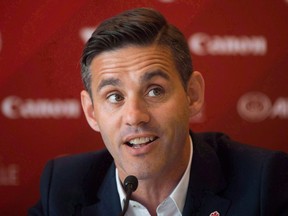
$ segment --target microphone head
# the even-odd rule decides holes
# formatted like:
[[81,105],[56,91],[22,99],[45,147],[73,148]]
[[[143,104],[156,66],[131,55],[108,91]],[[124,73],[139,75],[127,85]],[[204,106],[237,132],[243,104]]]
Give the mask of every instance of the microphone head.
[[135,176],[131,175],[130,175],[126,177],[124,181],[124,186],[126,193],[129,188],[133,191],[135,191],[137,189],[138,185],[138,180]]

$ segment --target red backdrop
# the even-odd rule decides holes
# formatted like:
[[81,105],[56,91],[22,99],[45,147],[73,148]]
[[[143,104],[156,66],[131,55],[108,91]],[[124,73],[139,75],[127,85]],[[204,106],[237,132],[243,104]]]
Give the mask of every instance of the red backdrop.
[[39,178],[44,165],[48,159],[65,154],[72,154],[99,149],[103,147],[100,135],[93,132],[85,121],[80,105],[79,96],[81,88],[79,60],[84,43],[91,33],[91,29],[95,28],[102,20],[126,9],[143,6],[156,8],[164,14],[170,22],[179,27],[187,37],[193,58],[195,69],[203,73],[206,83],[206,103],[202,113],[190,124],[193,131],[221,131],[242,142],[271,149],[278,149],[288,152],[288,87],[287,83],[288,61],[288,0],[264,1],[169,0],[152,0],[148,1],[134,0],[121,1],[113,0],[60,1],[56,0],[28,1],[0,1],[0,155],[0,215],[9,216],[26,215],[26,209],[36,201],[39,195]]

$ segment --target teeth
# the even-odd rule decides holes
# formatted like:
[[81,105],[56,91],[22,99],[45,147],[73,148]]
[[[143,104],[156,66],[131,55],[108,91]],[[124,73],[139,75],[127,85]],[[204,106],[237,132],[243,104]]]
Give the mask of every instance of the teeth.
[[129,141],[129,143],[133,145],[137,145],[144,144],[150,142],[154,140],[154,137],[139,137],[141,138],[136,138]]
[[134,145],[131,147],[135,149],[142,148],[140,147],[144,144],[139,144],[138,145]]

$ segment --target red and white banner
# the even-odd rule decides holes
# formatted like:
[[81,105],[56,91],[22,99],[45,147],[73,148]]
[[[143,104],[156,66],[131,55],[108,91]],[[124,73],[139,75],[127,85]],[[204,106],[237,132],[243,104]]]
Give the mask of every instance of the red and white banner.
[[136,7],[153,7],[165,15],[169,22],[180,28],[187,38],[193,59],[194,68],[202,73],[206,82],[205,109],[191,122],[191,128],[195,131],[222,131],[241,142],[270,149],[277,149],[288,152],[288,30],[287,26],[288,16],[288,0],[264,1],[168,0],[128,0],[124,1],[114,0],[59,1],[55,0],[27,1],[0,1],[0,195],[0,215],[7,216],[26,215],[27,208],[34,204],[39,195],[39,178],[44,165],[48,159],[63,155],[97,150],[104,146],[99,135],[91,130],[85,120],[81,109],[79,97],[82,87],[79,62],[84,43],[101,21],[124,10]]

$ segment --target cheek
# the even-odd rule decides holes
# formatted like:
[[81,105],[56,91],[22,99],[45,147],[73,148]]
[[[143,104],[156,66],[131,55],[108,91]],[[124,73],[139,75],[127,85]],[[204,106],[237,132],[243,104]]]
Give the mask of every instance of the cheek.
[[119,118],[117,114],[108,112],[106,108],[105,110],[105,107],[98,107],[94,110],[95,114],[95,118],[97,119],[100,135],[101,134],[103,141],[105,144],[107,148],[112,148],[114,147],[112,146],[117,144],[119,140],[118,139],[120,129]]
[[99,131],[101,134],[105,142],[113,139],[113,136],[115,136],[117,131],[117,123],[116,124],[117,120],[114,118],[113,117],[115,116],[100,114],[99,118],[98,116],[98,121]]
[[111,128],[106,129],[108,128],[103,129],[102,127],[101,136],[105,146],[110,153],[116,161],[119,155],[119,146],[116,137],[115,133],[111,133],[114,131],[109,129]]
[[160,118],[164,121],[170,122],[170,124],[172,124],[182,122],[189,122],[189,117],[190,115],[188,103],[186,102],[186,98],[180,97],[180,99],[176,98],[175,98],[172,100],[159,110],[157,111],[157,115],[155,115],[156,119],[158,115],[159,120]]

